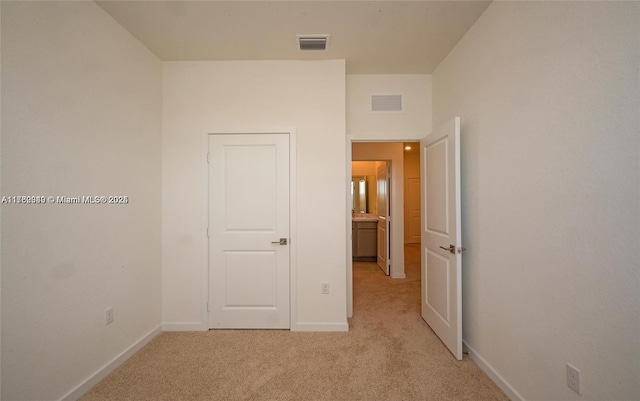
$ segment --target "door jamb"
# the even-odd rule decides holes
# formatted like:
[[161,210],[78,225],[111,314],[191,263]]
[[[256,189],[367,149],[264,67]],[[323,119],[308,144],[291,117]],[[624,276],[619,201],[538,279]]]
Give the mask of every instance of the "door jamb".
[[296,229],[297,225],[296,204],[297,195],[296,128],[291,127],[280,129],[266,129],[258,131],[254,129],[242,130],[202,130],[201,175],[202,200],[201,209],[202,260],[201,289],[201,314],[200,331],[209,331],[209,314],[208,310],[209,294],[209,242],[208,233],[209,211],[209,164],[208,160],[209,144],[209,136],[214,135],[236,135],[249,134],[253,135],[266,134],[289,134],[289,273],[289,329],[297,332],[297,288],[295,284],[297,280],[297,234]]
[[353,248],[351,209],[351,197],[350,197],[352,173],[352,144],[354,139],[352,135],[347,135],[346,158],[347,161],[345,183],[346,187],[346,207],[347,211],[346,230],[347,246],[346,259],[346,274],[347,272],[346,282],[347,292],[346,290],[347,302],[347,318],[353,317],[353,265],[352,254]]

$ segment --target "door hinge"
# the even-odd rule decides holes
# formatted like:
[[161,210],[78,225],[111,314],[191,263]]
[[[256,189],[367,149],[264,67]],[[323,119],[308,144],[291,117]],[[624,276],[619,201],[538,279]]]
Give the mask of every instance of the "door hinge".
[[209,228],[208,226],[206,232],[207,230],[207,236],[209,239],[210,235],[209,232]]
[[207,312],[211,311],[209,309],[209,304],[207,301]]
[[456,249],[458,254],[460,254],[465,251],[466,251],[466,248],[462,247],[457,247],[457,249]]
[[210,163],[210,153],[207,153],[207,163]]

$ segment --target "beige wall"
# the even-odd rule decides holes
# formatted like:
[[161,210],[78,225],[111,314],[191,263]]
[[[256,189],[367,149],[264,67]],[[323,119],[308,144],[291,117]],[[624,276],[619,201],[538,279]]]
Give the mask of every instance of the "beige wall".
[[[2,34],[2,195],[82,196],[127,195],[130,203],[122,205],[53,204],[37,205],[2,205],[2,400],[59,400],[146,336],[155,334],[161,323],[160,221],[162,68],[160,61],[93,2],[2,2]],[[105,327],[105,308],[114,307],[115,322]]]
[[415,196],[419,197],[420,193],[412,194],[409,192],[411,187],[409,184],[409,180],[415,180],[420,178],[420,163],[419,142],[411,143],[412,149],[411,151],[404,151],[403,155],[404,157],[403,161],[404,165],[404,178],[403,176],[405,206],[404,210],[405,228],[405,243],[420,243],[420,238],[416,238],[411,235],[412,234],[409,230],[411,224],[412,214],[408,206],[410,197]]
[[357,176],[366,176],[375,175],[376,171],[375,166],[375,162],[369,161],[354,161],[351,163],[352,167],[352,175]]
[[[463,337],[471,348],[506,386],[513,399],[575,400],[640,399],[640,266],[640,153],[640,2],[494,2],[433,74],[435,126],[460,115],[461,119],[463,244],[467,249],[463,257]],[[583,396],[572,392],[566,384],[566,362],[582,369]]]
[[[347,75],[347,133],[355,139],[383,140],[394,139],[420,139],[428,134],[431,130],[431,76],[426,74],[390,75]],[[369,101],[370,95],[379,93],[403,94],[405,110],[402,114],[371,114]]]
[[354,161],[352,164],[352,176],[364,176],[367,181],[367,212],[373,214],[377,213],[377,195],[376,172],[376,163],[369,161]]
[[[163,223],[162,229],[163,263],[163,319],[167,330],[207,329],[206,298],[206,179],[206,151],[206,133],[219,133],[285,131],[293,129],[296,135],[296,171],[293,193],[297,207],[293,209],[295,222],[292,226],[292,286],[297,297],[292,300],[292,330],[347,330],[346,289],[347,264],[345,223],[347,219],[346,198],[345,61],[282,61],[164,62],[163,145]],[[324,282],[330,283],[331,294],[321,295],[320,285]]]

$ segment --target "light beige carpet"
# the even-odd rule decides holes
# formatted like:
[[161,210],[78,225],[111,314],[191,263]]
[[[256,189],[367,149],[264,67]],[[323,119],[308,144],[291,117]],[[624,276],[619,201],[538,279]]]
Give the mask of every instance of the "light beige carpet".
[[354,315],[350,322],[350,331],[342,333],[315,333],[257,330],[220,330],[205,332],[168,332],[160,335],[92,389],[82,400],[86,401],[97,400],[508,400],[498,387],[467,357],[457,362],[420,316],[420,290],[419,249],[417,245],[407,247],[407,279],[391,279],[383,275],[374,263],[354,263]]

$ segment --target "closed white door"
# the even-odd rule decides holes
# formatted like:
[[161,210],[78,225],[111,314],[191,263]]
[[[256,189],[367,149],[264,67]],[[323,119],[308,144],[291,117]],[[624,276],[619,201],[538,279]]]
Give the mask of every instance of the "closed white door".
[[289,252],[289,134],[239,134],[235,135],[209,135],[209,327],[214,328],[290,328]]
[[389,162],[381,162],[377,169],[377,201],[378,217],[377,240],[377,264],[386,275],[390,275],[390,252],[389,247],[390,219],[389,190],[390,186],[389,179]]
[[462,360],[462,321],[461,264],[462,260],[460,182],[460,150],[459,145],[460,119],[457,117],[436,130],[421,141],[421,169],[422,205],[421,209],[422,227],[421,257],[422,269],[422,316],[429,325],[458,360]]

